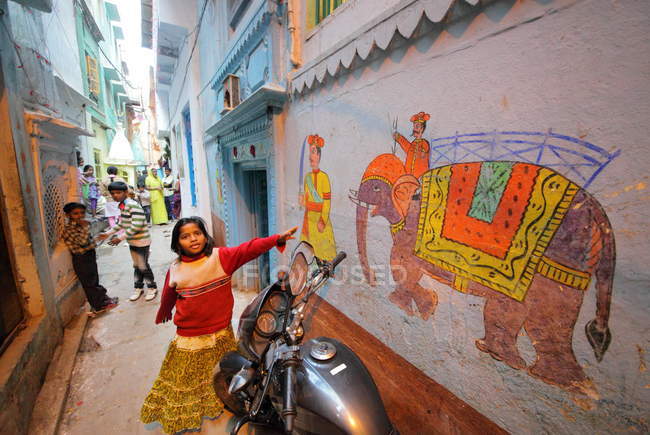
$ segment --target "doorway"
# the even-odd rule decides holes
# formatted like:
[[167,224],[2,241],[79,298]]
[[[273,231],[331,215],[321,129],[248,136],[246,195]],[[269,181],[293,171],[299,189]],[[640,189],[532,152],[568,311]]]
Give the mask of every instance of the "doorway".
[[4,231],[4,209],[0,206],[0,355],[11,341],[19,325],[23,319],[23,312],[18,291],[15,280],[8,246]]
[[[249,218],[249,223],[250,234],[254,237],[268,237],[268,212],[267,189],[267,174],[266,170],[244,170],[244,182],[248,186],[247,199],[248,210],[250,211]],[[269,274],[270,262],[269,252],[258,257],[257,264],[257,272],[259,283],[259,289],[262,289],[268,285],[270,280]]]

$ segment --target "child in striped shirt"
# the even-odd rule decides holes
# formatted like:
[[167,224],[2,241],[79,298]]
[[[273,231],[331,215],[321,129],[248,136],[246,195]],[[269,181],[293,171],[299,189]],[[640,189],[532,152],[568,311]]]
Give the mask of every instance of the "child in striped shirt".
[[114,246],[126,239],[132,256],[134,271],[134,291],[129,300],[136,301],[144,293],[144,282],[146,281],[148,290],[144,300],[151,301],[157,296],[157,286],[150,266],[148,262],[151,240],[143,209],[136,201],[128,197],[128,184],[119,181],[109,184],[108,189],[111,196],[119,205],[121,212],[121,218],[118,223],[108,230],[98,235],[98,240],[103,240],[123,229],[124,231],[121,235],[112,237],[108,243]]

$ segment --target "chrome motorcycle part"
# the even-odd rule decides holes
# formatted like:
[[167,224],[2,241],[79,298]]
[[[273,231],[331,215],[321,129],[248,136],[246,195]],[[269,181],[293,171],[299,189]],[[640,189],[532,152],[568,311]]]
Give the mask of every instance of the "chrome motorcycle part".
[[325,340],[317,342],[313,342],[310,351],[310,356],[315,359],[319,361],[326,361],[332,358],[336,355],[336,347],[331,343]]
[[309,268],[306,258],[301,251],[294,256],[289,274],[289,281],[292,295],[295,296],[301,294],[305,287],[307,280],[307,275]]
[[282,312],[286,309],[287,305],[287,300],[286,296],[282,293],[275,293],[270,296],[268,301],[269,307],[274,311],[278,312]]
[[265,311],[259,314],[256,324],[256,329],[259,334],[267,337],[271,335],[276,331],[278,323],[276,317],[274,313],[270,311]]
[[245,402],[237,395],[233,395],[228,392],[232,376],[223,371],[217,371],[213,376],[213,387],[217,396],[224,404],[227,409],[237,415],[245,415],[248,411]]
[[232,395],[242,390],[249,385],[253,378],[255,373],[255,369],[243,367],[233,376],[229,386],[228,393]]

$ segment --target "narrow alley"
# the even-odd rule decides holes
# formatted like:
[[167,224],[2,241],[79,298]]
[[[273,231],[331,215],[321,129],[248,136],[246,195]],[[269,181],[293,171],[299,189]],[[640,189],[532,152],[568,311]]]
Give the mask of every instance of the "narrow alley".
[[[224,401],[245,420],[303,434],[571,434],[650,433],[650,75],[650,0],[0,0],[0,435],[155,435],[192,430],[204,416],[219,413]],[[149,239],[144,220],[152,224],[149,262],[160,293],[129,301],[135,287],[152,278],[145,260]],[[175,248],[185,258],[173,268],[170,291],[161,303],[166,270],[176,255],[170,247],[174,222],[190,217],[175,238]],[[228,412],[215,420],[204,419],[199,433],[222,434],[239,427]],[[241,312],[262,288],[267,290],[251,308],[240,337],[233,337]],[[209,376],[221,360],[216,397]],[[84,310],[114,308],[92,319]],[[289,264],[300,266],[285,276],[278,272]],[[261,433],[263,429],[245,426],[241,433]]]
[[[111,311],[89,320],[76,360],[67,400],[60,425],[59,433],[67,435],[142,434],[155,435],[164,433],[158,424],[143,425],[139,418],[140,408],[159,371],[169,343],[174,336],[175,328],[172,322],[155,325],[154,320],[160,301],[160,295],[148,303],[143,296],[133,303],[127,299],[132,294],[132,263],[126,243],[122,243],[115,248],[105,244],[97,249],[100,281],[108,290],[110,295],[120,297],[120,305]],[[176,255],[169,248],[172,225],[154,225],[151,229],[152,240],[150,263],[158,284],[161,290],[167,268]],[[227,411],[222,417],[212,421],[205,419],[200,433],[209,434],[229,433],[226,428],[231,416]],[[234,290],[235,302],[233,324],[235,328],[240,312],[255,293],[244,293]]]

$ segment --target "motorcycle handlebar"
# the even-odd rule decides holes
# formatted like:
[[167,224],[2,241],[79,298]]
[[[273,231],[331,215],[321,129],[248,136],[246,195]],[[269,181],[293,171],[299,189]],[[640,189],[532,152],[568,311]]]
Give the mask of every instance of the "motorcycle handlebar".
[[298,364],[298,360],[294,357],[284,362],[284,376],[283,407],[281,415],[284,420],[286,433],[292,433],[294,425],[295,418],[297,414],[296,405],[296,385],[297,379],[296,374],[296,368]]
[[332,270],[342,261],[347,257],[347,255],[344,251],[340,251],[337,255],[331,262],[331,266]]

